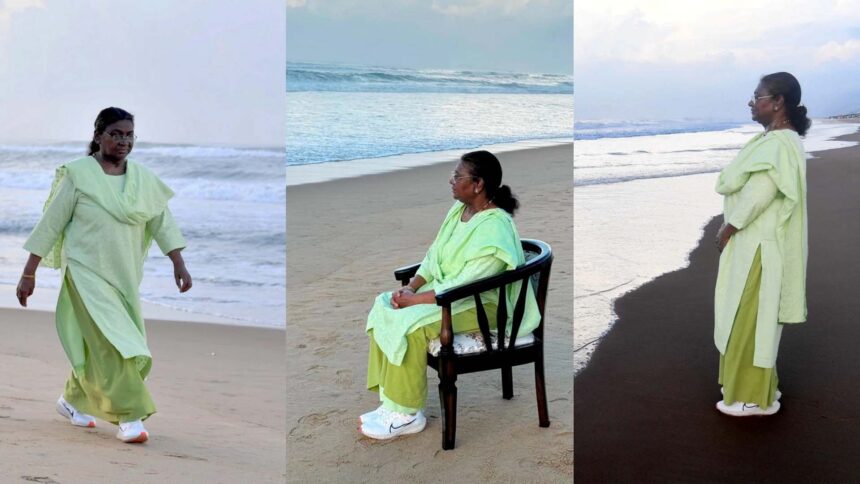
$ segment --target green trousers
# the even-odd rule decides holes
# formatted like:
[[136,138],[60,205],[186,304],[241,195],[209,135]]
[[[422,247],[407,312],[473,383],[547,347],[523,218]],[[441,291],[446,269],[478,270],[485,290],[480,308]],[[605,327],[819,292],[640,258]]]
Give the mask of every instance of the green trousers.
[[[380,399],[386,408],[404,413],[414,413],[424,407],[427,396],[427,351],[428,343],[440,335],[441,321],[418,329],[407,335],[407,350],[400,366],[392,364],[378,347],[373,337],[372,330],[370,334],[367,379],[367,389],[380,392]],[[478,329],[476,310],[472,309],[452,316],[452,326],[455,333],[467,332]],[[484,306],[491,328],[495,327],[496,308],[495,304],[485,304]]]
[[73,311],[83,337],[86,363],[85,368],[77,373],[73,370],[65,386],[64,398],[77,409],[82,412],[115,424],[147,418],[156,412],[155,405],[144,383],[144,379],[151,367],[151,361],[147,357],[144,366],[134,359],[125,359],[103,335],[89,314],[68,272],[63,282],[72,302]]
[[759,248],[754,258],[742,295],[732,328],[725,355],[720,355],[719,374],[719,382],[723,387],[723,399],[726,404],[730,405],[737,401],[757,405],[762,408],[768,408],[774,400],[778,382],[776,368],[762,368],[752,365],[755,349],[755,335],[762,267]]

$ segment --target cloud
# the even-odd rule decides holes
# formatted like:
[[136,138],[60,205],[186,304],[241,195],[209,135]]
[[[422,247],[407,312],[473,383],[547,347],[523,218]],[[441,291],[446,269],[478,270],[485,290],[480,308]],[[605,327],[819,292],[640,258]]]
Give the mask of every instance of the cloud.
[[4,1],[0,1],[0,36],[5,31],[13,14],[16,12],[34,8],[44,8],[43,0],[6,0]]
[[513,15],[517,14],[529,6],[530,3],[536,3],[531,0],[437,0],[433,0],[431,8],[435,11],[445,15],[458,16],[466,16],[488,12],[500,12],[504,15]]
[[305,7],[307,3],[307,0],[286,0],[286,4],[288,8],[296,8]]
[[843,42],[831,41],[819,47],[816,52],[815,58],[818,63],[822,63],[832,61],[847,61],[860,56],[860,40],[856,39],[851,39]]
[[577,21],[575,48],[576,63],[614,61],[674,65],[707,63],[729,59],[740,65],[753,65],[766,61],[790,62],[800,55],[815,55],[814,46],[837,37],[834,32],[848,32],[860,22],[860,2],[841,0],[822,1],[813,5],[804,0],[730,0],[692,3],[679,0],[666,0],[648,3],[632,0],[577,0],[574,5]]

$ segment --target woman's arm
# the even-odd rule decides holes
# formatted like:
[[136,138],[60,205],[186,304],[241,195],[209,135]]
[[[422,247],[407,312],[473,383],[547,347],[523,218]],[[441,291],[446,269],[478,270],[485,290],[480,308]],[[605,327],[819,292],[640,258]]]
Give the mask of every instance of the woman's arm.
[[747,182],[739,193],[737,202],[728,216],[725,223],[718,232],[716,242],[718,250],[721,252],[733,235],[751,223],[764,212],[767,207],[771,204],[778,194],[778,188],[767,172],[761,171],[752,174]]
[[28,297],[32,295],[35,287],[35,274],[42,257],[31,253],[26,263],[21,277],[17,286],[16,295],[22,307],[26,307]]
[[190,275],[185,266],[184,260],[181,254],[181,249],[174,249],[167,254],[174,266],[174,276],[175,282],[181,294],[187,291],[192,287],[192,280]]
[[[503,272],[507,266],[504,262],[492,255],[488,255],[468,261],[462,271],[456,276],[439,285],[437,288],[441,290],[462,285],[489,276]],[[402,293],[396,296],[392,295],[392,306],[396,308],[402,308],[418,304],[435,304],[436,291],[432,290],[416,294]]]

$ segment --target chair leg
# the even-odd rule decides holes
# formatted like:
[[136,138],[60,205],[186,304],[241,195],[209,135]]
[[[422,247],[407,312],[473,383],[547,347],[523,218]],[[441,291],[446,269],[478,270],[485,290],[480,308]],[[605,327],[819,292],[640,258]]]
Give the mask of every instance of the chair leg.
[[539,418],[539,427],[549,427],[550,423],[549,419],[545,384],[543,358],[543,354],[541,352],[537,357],[534,363],[535,373],[535,385]]
[[503,398],[508,400],[513,397],[512,378],[512,366],[506,366],[501,368],[502,380]]
[[454,381],[443,381],[439,382],[440,407],[442,410],[443,437],[442,442],[442,448],[449,451],[455,447],[456,419],[457,389]]

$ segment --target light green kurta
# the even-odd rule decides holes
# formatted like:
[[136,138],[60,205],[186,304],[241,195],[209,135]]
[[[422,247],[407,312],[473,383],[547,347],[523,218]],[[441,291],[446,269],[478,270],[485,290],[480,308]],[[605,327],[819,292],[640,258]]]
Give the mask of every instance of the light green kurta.
[[775,365],[781,331],[780,323],[798,323],[806,321],[806,277],[807,255],[806,158],[799,136],[792,130],[778,130],[756,135],[742,149],[734,160],[721,172],[716,189],[724,197],[724,221],[740,229],[731,238],[721,255],[715,294],[715,343],[721,354],[725,354],[733,324],[754,257],[760,247],[762,271],[756,324],[754,366],[770,369]]
[[[125,359],[136,358],[138,368],[146,368],[151,357],[146,341],[145,330],[140,308],[139,287],[143,274],[143,263],[153,238],[164,254],[187,245],[166,205],[174,193],[146,168],[128,160],[124,186],[120,191],[111,176],[105,174],[97,161],[90,156],[69,163],[59,168],[43,216],[24,245],[25,250],[43,257],[42,264],[54,268],[59,268],[72,275],[76,289],[88,312],[102,334]],[[57,307],[57,327],[62,344],[76,374],[81,374],[86,364],[84,341],[69,299],[60,297]]]
[[[418,274],[428,282],[418,292],[433,290],[437,292],[506,270],[511,270],[525,262],[519,235],[511,216],[501,209],[491,209],[477,213],[466,223],[460,222],[465,205],[457,201],[449,211],[436,237],[420,266]],[[381,350],[392,364],[400,365],[407,350],[406,335],[424,326],[438,322],[441,318],[441,309],[434,304],[421,304],[399,309],[391,308],[390,293],[386,292],[377,297],[368,317],[366,331],[373,330],[372,336]],[[528,291],[523,319],[518,334],[525,335],[537,328],[540,317],[533,291]],[[521,287],[518,283],[508,286],[506,297],[508,312],[508,334],[510,330],[514,303]],[[452,316],[475,308],[473,297],[452,303]],[[496,305],[498,301],[498,291],[490,291],[481,295],[484,305]],[[477,261],[487,256],[502,261],[501,265]],[[466,268],[480,266],[489,272],[477,274]]]

